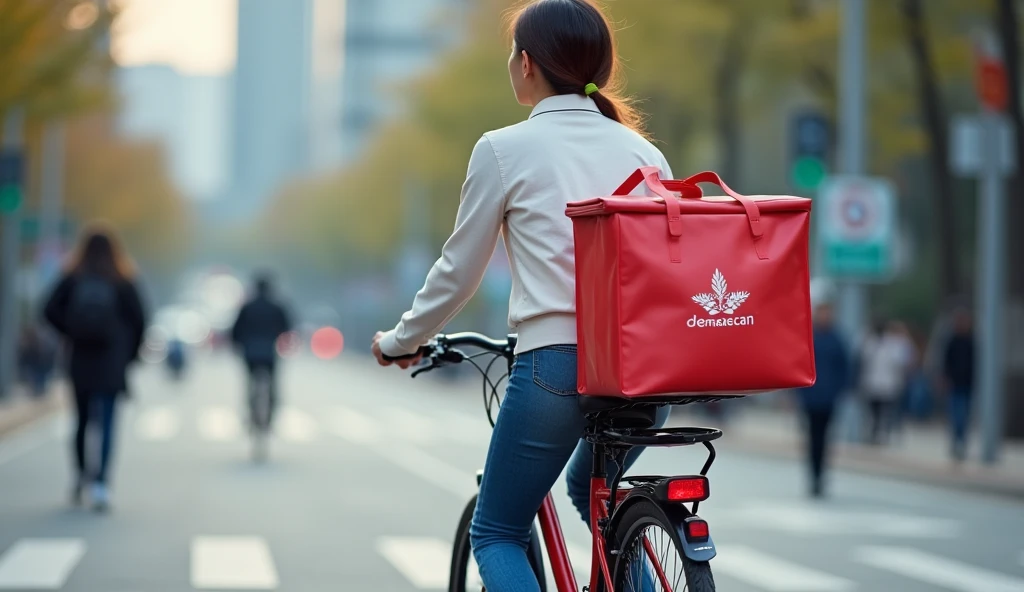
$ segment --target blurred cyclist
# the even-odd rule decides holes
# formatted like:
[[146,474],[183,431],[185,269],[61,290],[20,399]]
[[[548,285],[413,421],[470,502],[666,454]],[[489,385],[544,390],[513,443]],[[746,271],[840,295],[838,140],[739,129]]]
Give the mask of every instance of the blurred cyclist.
[[270,276],[262,273],[255,279],[255,294],[241,309],[232,329],[232,341],[238,348],[247,365],[250,383],[258,376],[265,373],[269,380],[270,405],[268,425],[272,423],[273,413],[277,403],[277,393],[275,375],[277,356],[276,346],[278,338],[292,328],[285,308],[274,298]]

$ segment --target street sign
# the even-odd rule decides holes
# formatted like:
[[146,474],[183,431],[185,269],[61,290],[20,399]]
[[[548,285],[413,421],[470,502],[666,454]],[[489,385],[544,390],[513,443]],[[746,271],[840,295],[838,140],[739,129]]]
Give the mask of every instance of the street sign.
[[821,187],[819,197],[819,248],[825,273],[832,278],[869,282],[887,280],[895,272],[896,214],[895,192],[891,183],[884,179],[858,176],[836,176],[828,179]]
[[20,207],[22,200],[22,188],[24,180],[24,164],[22,151],[13,149],[3,149],[0,153],[0,213],[6,213],[15,211]]
[[[977,177],[986,169],[986,158],[993,147],[996,153],[999,172],[1004,175],[1011,175],[1016,170],[1016,146],[1013,126],[1007,117],[1000,114],[991,113],[979,115],[955,115],[951,125],[950,164],[956,174],[965,177]],[[985,128],[987,122],[994,123],[997,138],[994,146],[987,146]]]
[[829,147],[829,124],[823,114],[811,111],[797,114],[792,120],[791,136],[792,148],[790,171],[790,179],[795,188],[806,191],[813,191],[821,184],[827,174],[826,159]]

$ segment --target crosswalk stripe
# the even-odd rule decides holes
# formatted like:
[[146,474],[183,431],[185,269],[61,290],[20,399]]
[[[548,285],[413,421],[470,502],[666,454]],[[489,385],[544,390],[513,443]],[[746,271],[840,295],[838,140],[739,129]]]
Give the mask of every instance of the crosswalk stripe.
[[333,409],[329,417],[329,421],[332,432],[356,444],[368,445],[377,442],[379,431],[374,422],[368,417],[354,410],[339,406]]
[[149,441],[166,441],[177,435],[180,429],[180,421],[177,413],[169,407],[165,406],[144,409],[136,422],[136,430],[141,439]]
[[416,588],[423,590],[444,589],[448,587],[452,548],[451,544],[435,538],[401,537],[383,537],[378,540],[376,545],[379,553]]
[[203,536],[194,538],[191,547],[191,583],[193,588],[203,590],[220,589],[243,590],[267,590],[276,589],[278,585],[278,575],[269,549],[264,539],[257,537],[211,537]]
[[305,412],[293,407],[286,407],[281,410],[279,416],[276,420],[276,430],[284,440],[295,442],[310,442],[316,437],[319,430],[319,426],[312,416]]
[[851,590],[856,586],[851,581],[816,570],[740,545],[719,545],[717,549],[717,557],[710,562],[714,573],[728,576],[760,590],[771,592],[841,592]]
[[444,412],[440,414],[440,420],[448,428],[444,431],[448,437],[462,443],[486,446],[491,436],[492,430],[481,410],[481,417],[473,417],[457,412]]
[[435,442],[440,438],[435,422],[405,408],[393,406],[382,408],[382,416],[387,418],[391,428],[397,436],[416,444],[427,444]]
[[956,592],[1024,592],[1024,579],[1014,577],[977,567],[944,557],[934,555],[909,547],[881,546],[866,546],[858,549],[856,553],[857,561],[875,568],[887,571]]
[[206,407],[200,414],[198,424],[201,437],[207,440],[222,442],[234,440],[241,435],[241,423],[237,413],[225,406]]
[[62,588],[73,570],[80,561],[86,550],[84,542],[80,539],[23,539],[10,548],[0,559],[0,589],[8,590],[17,589],[37,589],[56,590]]

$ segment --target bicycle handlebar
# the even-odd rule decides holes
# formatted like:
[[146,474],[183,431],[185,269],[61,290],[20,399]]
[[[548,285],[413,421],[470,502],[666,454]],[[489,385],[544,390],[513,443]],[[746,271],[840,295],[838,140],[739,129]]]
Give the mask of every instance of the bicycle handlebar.
[[417,371],[414,376],[447,364],[456,364],[465,360],[467,356],[456,348],[461,347],[474,347],[492,353],[502,355],[509,359],[514,355],[514,351],[517,341],[517,335],[510,335],[502,340],[494,339],[479,333],[466,332],[447,335],[443,334],[439,335],[430,343],[421,347],[416,353],[397,357],[384,355],[383,360],[390,362],[413,359],[419,357],[430,358],[430,365]]

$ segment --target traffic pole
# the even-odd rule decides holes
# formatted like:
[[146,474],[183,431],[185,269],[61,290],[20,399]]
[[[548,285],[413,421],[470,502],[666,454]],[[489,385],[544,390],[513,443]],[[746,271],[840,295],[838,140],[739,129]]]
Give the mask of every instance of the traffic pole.
[[982,442],[982,460],[989,465],[999,460],[1003,429],[1003,377],[1005,336],[1004,331],[1006,256],[1005,221],[1006,211],[1005,181],[1001,169],[1000,117],[996,112],[990,111],[983,115],[984,146],[987,153],[980,183],[978,229],[979,245],[978,266],[980,278],[977,284],[979,347],[977,353],[977,380]]
[[[841,0],[841,34],[839,52],[840,73],[838,158],[839,172],[848,175],[862,175],[865,171],[865,46],[866,12],[864,0]],[[866,323],[867,310],[866,293],[863,285],[854,281],[846,281],[840,285],[838,303],[838,323],[843,331],[854,344],[859,343]]]
[[[1,214],[3,231],[2,244],[0,248],[0,397],[7,395],[15,383],[16,363],[20,316],[18,306],[17,277],[20,265],[21,221],[21,206],[17,205],[7,212]],[[9,112],[4,122],[3,137],[3,150],[21,151],[23,146],[23,113],[19,107]]]

